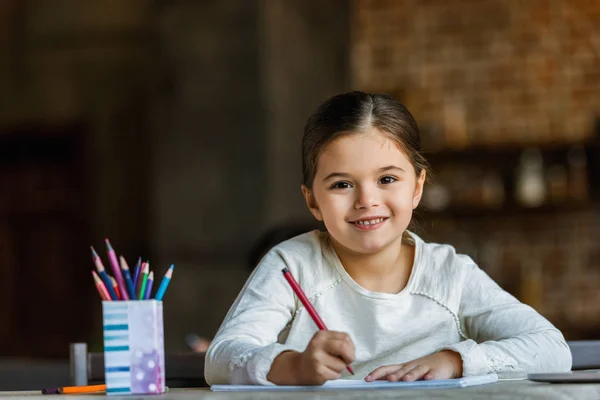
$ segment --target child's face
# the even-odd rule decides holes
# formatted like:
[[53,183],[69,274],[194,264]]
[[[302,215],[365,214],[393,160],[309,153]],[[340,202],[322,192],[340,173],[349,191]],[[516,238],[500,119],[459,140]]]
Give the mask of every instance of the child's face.
[[425,176],[424,170],[418,178],[414,168],[409,160],[394,141],[375,128],[370,128],[367,132],[343,136],[330,143],[319,156],[317,170],[312,189],[302,188],[308,206],[315,218],[322,220],[333,239],[348,250],[363,254],[373,254],[391,245],[400,245],[403,232],[407,229],[412,216],[413,209],[417,207],[421,198]]

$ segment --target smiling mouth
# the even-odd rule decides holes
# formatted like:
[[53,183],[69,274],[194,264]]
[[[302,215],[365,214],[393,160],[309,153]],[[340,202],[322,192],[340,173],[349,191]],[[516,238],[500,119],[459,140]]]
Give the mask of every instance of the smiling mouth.
[[367,227],[372,225],[376,225],[388,219],[387,217],[378,217],[380,218],[375,218],[367,220],[354,221],[350,221],[351,224],[356,225],[363,226]]

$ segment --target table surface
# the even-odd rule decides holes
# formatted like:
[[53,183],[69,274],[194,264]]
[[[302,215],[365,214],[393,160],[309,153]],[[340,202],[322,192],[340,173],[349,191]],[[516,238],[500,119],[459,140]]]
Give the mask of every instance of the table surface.
[[[514,399],[518,398],[537,399],[576,399],[580,400],[591,399],[600,399],[600,384],[558,384],[540,383],[524,380],[519,381],[506,381],[460,389],[419,389],[364,390],[348,391],[350,390],[299,392],[226,392],[215,393],[206,388],[190,389],[172,389],[164,395],[150,396],[107,396],[103,394],[87,395],[68,395],[69,400],[106,398],[115,399],[128,399],[141,398],[182,400],[187,399],[215,400],[224,399],[243,399],[247,400],[262,399],[281,399],[288,400],[313,399],[317,400],[334,399],[346,400],[361,399],[390,399],[394,398],[411,399],[427,398],[432,399],[489,399],[492,395],[494,399]],[[0,392],[0,399],[19,398],[49,400],[49,396],[41,395],[39,391],[27,391],[23,392]]]

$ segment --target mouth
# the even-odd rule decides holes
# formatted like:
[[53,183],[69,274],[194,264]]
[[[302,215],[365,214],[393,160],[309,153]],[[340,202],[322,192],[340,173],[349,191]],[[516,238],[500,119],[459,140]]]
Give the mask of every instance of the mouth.
[[377,228],[383,224],[389,217],[373,217],[373,218],[357,220],[355,221],[349,221],[352,225],[361,230],[372,230]]

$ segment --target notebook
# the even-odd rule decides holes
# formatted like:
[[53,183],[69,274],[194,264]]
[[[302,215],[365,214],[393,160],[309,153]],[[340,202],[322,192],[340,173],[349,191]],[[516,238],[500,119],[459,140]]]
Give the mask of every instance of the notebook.
[[268,386],[256,385],[212,385],[211,390],[215,392],[262,391],[312,391],[335,390],[394,389],[426,389],[459,388],[493,383],[498,381],[498,377],[495,373],[486,375],[474,376],[443,380],[423,380],[411,382],[395,382],[381,381],[367,382],[363,380],[351,380],[341,379],[327,382],[321,386],[280,386],[272,385]]

